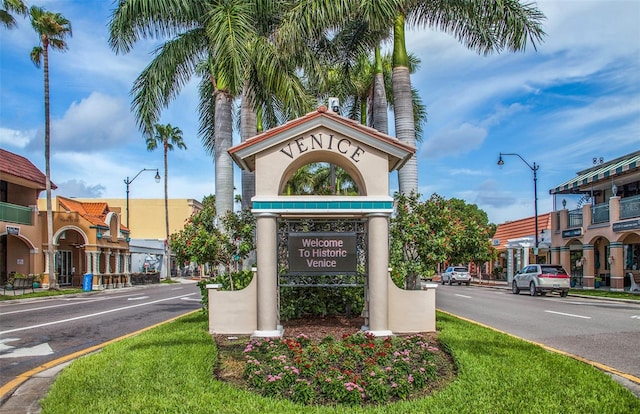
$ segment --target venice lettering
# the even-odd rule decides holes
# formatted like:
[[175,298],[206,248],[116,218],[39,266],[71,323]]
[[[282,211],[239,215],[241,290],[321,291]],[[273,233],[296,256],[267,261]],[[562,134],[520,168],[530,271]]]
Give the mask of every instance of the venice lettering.
[[355,163],[359,162],[361,155],[365,153],[365,149],[358,145],[354,145],[348,138],[334,138],[334,134],[324,135],[320,133],[316,135],[311,134],[307,137],[302,136],[294,139],[286,144],[279,151],[292,159],[299,155],[311,150],[324,149],[336,151],[351,158]]

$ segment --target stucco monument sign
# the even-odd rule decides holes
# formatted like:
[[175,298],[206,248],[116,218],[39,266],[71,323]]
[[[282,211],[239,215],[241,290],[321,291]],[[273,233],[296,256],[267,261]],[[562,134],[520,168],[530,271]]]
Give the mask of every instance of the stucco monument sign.
[[[415,152],[415,148],[321,107],[313,112],[249,139],[229,150],[229,154],[240,168],[255,173],[255,196],[251,198],[252,212],[256,218],[256,265],[251,283],[240,291],[221,291],[212,284],[209,289],[209,331],[213,334],[248,334],[258,337],[281,337],[284,328],[280,323],[278,303],[279,276],[284,272],[288,275],[353,275],[359,271],[366,276],[364,291],[366,315],[364,329],[378,336],[402,333],[435,331],[435,284],[422,291],[407,291],[397,288],[389,276],[389,218],[393,212],[393,199],[390,195],[389,174],[400,168]],[[287,195],[287,184],[296,171],[305,165],[319,162],[329,163],[342,168],[351,178],[359,192],[356,196]],[[278,220],[307,220],[363,221],[367,232],[359,234],[349,231],[292,231],[287,234],[287,264],[278,263]],[[358,249],[362,242],[366,244],[364,261]]]

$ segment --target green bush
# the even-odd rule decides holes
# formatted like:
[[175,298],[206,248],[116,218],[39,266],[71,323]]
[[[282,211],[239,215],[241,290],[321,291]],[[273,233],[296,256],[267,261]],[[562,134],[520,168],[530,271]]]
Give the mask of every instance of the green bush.
[[306,287],[302,288],[294,287],[280,287],[280,313],[282,320],[296,319],[304,317],[345,315],[349,316],[361,314],[364,306],[364,287]]

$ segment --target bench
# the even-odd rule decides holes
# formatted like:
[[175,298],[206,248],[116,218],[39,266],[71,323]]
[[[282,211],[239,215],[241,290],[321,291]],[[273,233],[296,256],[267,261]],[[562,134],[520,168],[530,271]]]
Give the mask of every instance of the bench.
[[630,290],[628,291],[632,292],[636,291],[640,292],[640,285],[637,283],[640,283],[635,281],[636,277],[640,278],[640,277],[636,276],[635,275],[634,273],[630,272],[626,274],[630,277],[631,286],[630,284]]
[[6,290],[12,290],[15,297],[15,295],[17,290],[22,290],[22,294],[24,294],[26,289],[31,289],[33,294],[35,291],[33,285],[35,277],[33,276],[27,276],[23,277],[15,278],[7,284],[3,286],[3,294],[5,294]]

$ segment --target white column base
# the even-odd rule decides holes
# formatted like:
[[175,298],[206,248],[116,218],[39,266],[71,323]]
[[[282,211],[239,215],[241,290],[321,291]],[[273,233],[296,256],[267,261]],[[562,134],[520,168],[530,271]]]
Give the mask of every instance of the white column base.
[[376,337],[387,337],[394,336],[393,332],[390,330],[385,330],[369,331],[369,330],[365,332],[368,333],[369,333],[375,336]]
[[252,337],[265,338],[279,338],[283,336],[284,332],[282,325],[278,325],[276,330],[255,330],[252,335]]

